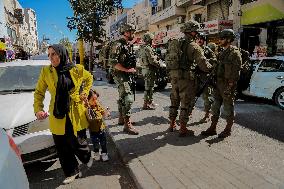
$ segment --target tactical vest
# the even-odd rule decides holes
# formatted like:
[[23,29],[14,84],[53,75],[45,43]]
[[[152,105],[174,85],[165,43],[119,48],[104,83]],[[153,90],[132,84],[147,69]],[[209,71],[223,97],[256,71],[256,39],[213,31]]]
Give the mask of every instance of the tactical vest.
[[149,63],[147,59],[146,51],[147,49],[146,50],[147,46],[145,45],[141,45],[140,49],[139,50],[139,57],[141,66],[145,66],[145,67],[149,65]]
[[239,49],[238,48],[233,46],[232,48],[228,49],[225,50],[219,53],[218,59],[217,74],[216,74],[218,78],[225,78],[225,74],[229,74],[227,73],[225,73],[225,66],[229,66],[232,63],[230,59],[231,55],[231,53],[235,51],[235,50],[239,51]]
[[118,56],[118,62],[124,67],[128,69],[137,67],[136,66],[136,56],[133,49],[133,46],[132,46],[125,41],[124,39],[120,39],[119,41],[118,39],[118,43],[120,43],[120,54]]
[[186,40],[182,39],[183,40],[174,39],[169,42],[166,58],[165,56],[165,58],[166,66],[168,70],[187,70],[192,70],[192,68],[193,62],[188,58],[186,54],[187,52],[188,43]]

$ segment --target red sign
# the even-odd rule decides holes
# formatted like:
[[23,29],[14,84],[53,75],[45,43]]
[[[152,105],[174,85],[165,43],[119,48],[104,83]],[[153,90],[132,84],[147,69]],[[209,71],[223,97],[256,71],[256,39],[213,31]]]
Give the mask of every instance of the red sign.
[[218,32],[223,30],[224,29],[233,29],[233,21],[231,20],[211,20],[213,21],[204,22],[203,24],[204,26],[203,31],[209,34],[213,34],[218,33]]

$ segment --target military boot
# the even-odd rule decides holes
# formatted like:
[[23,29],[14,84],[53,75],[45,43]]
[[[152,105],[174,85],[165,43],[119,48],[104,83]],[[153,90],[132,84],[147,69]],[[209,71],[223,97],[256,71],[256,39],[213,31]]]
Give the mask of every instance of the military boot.
[[148,105],[152,110],[156,109],[157,105],[158,104],[155,104],[151,99],[148,103]]
[[224,131],[221,132],[218,136],[218,138],[225,138],[231,135],[231,129],[234,121],[232,120],[234,119],[227,119],[227,124],[224,130]]
[[175,119],[171,119],[170,121],[170,125],[168,129],[167,130],[167,131],[172,132],[176,131],[176,120]]
[[124,125],[125,121],[124,123],[124,119],[121,113],[119,113],[118,124],[119,125]]
[[155,103],[154,105],[151,101],[146,101],[145,99],[143,106],[143,108],[141,109],[146,110],[152,110],[156,109]]
[[218,118],[216,118],[212,116],[211,119],[211,123],[210,127],[206,130],[201,132],[201,135],[206,136],[212,136],[217,134],[216,129],[218,121]]
[[138,135],[139,133],[133,126],[131,121],[130,118],[131,117],[125,117],[124,120],[124,127],[123,131],[131,135]]
[[210,111],[205,111],[205,115],[204,116],[200,121],[200,122],[204,122],[205,123],[210,121],[209,116],[210,118]]
[[144,103],[142,109],[145,110],[151,110],[149,104],[150,103],[146,100],[144,100]]
[[180,124],[179,137],[194,136],[194,131],[190,130],[189,131],[186,127],[186,123],[181,122]]

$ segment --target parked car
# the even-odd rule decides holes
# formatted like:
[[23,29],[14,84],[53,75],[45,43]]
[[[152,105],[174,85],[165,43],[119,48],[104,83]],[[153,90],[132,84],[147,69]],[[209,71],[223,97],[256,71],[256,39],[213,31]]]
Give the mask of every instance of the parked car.
[[[33,106],[34,97],[33,95],[40,72],[43,66],[50,65],[50,62],[46,60],[24,60],[0,64],[0,102],[1,106],[0,113],[1,117],[0,122],[0,127],[6,130],[8,134],[12,137],[19,149],[22,155],[21,156],[24,164],[46,159],[56,154],[56,151],[52,135],[49,129],[49,123],[48,119],[42,120],[37,120],[34,113]],[[44,103],[45,111],[49,107],[50,95],[47,91]]]
[[253,73],[251,77],[249,86],[244,92],[243,90],[243,94],[251,96],[259,97],[274,100],[275,103],[282,109],[284,109],[284,56],[274,56],[276,57],[271,57],[261,58],[257,64],[255,65]]
[[5,188],[16,189],[20,188],[23,189],[29,189],[29,184],[25,170],[22,163],[19,150],[15,144],[12,138],[8,135],[6,133],[4,129],[0,128],[0,147],[1,151],[0,156],[0,184],[1,188]]

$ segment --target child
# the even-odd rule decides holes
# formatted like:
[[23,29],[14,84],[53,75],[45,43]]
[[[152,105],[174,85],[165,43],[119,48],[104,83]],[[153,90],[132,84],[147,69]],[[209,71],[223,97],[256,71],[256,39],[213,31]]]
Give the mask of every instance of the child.
[[[98,101],[99,94],[94,90],[90,90],[88,97],[88,106],[94,111],[95,115],[95,119],[91,120],[87,112],[87,117],[89,121],[89,128],[91,139],[92,141],[95,154],[94,159],[98,161],[98,160],[102,159],[102,161],[108,161],[109,159],[107,152],[106,141],[106,137],[105,128],[106,126],[104,122],[103,118],[109,116],[109,112],[104,110],[104,109]],[[101,146],[101,155],[100,157],[99,149]]]

